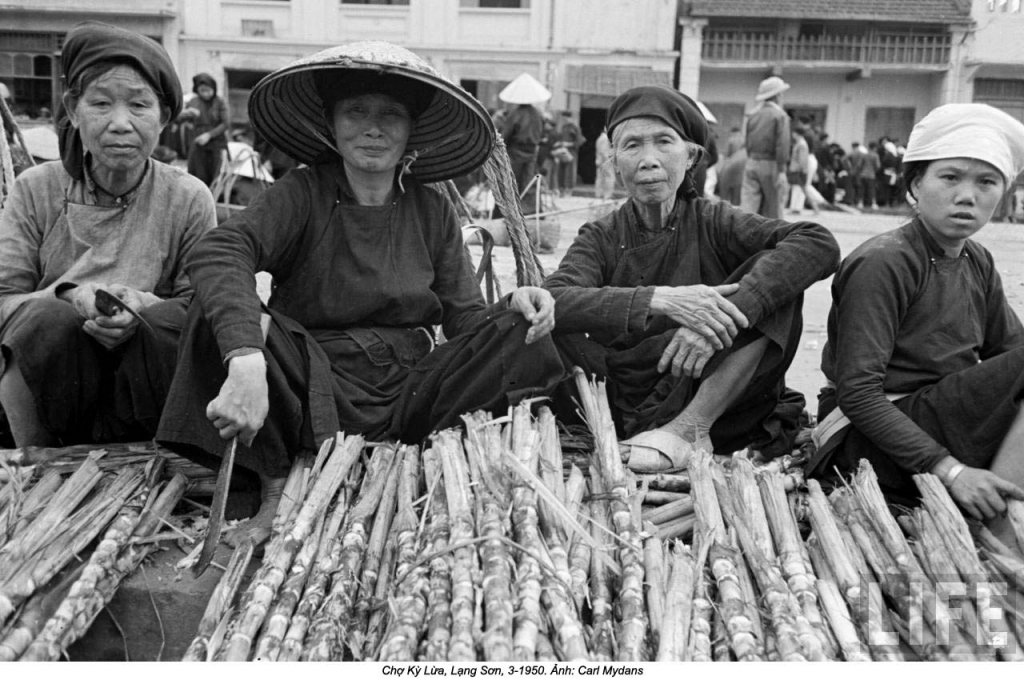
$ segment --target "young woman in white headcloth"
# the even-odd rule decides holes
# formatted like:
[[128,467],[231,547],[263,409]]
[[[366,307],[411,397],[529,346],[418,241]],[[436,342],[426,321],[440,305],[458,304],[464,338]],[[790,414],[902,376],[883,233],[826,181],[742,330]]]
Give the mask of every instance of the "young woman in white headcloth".
[[1024,168],[1024,125],[998,109],[982,104],[951,104],[936,108],[914,127],[903,162],[906,188],[916,214],[909,224],[866,241],[846,258],[834,278],[822,367],[829,384],[820,395],[819,451],[811,474],[853,469],[862,457],[872,462],[884,491],[893,499],[912,504],[917,496],[911,475],[928,472],[938,475],[962,509],[977,519],[994,520],[1005,512],[1005,498],[1024,499],[1024,437],[1019,410],[1024,391],[1024,327],[1008,303],[991,253],[970,238],[985,225],[1015,176]]
[[[218,227],[199,243],[187,266],[196,291],[176,374],[156,438],[199,460],[213,463],[231,437],[239,437],[237,463],[261,477],[264,504],[246,532],[256,543],[266,538],[292,456],[315,448],[338,431],[416,443],[434,428],[456,425],[462,414],[475,409],[504,410],[510,401],[550,390],[563,371],[549,334],[554,322],[552,296],[540,288],[523,287],[494,305],[485,305],[463,244],[459,221],[449,200],[423,184],[466,174],[483,163],[494,145],[494,127],[482,106],[462,89],[442,78],[415,54],[388,43],[370,41],[325,50],[269,75],[251,92],[249,117],[262,138],[310,167],[292,171],[266,191],[247,210]],[[266,308],[261,306],[252,278],[259,270],[273,274],[273,291]],[[440,325],[447,341],[435,347],[434,327]],[[266,332],[261,329],[261,312],[270,316]]]

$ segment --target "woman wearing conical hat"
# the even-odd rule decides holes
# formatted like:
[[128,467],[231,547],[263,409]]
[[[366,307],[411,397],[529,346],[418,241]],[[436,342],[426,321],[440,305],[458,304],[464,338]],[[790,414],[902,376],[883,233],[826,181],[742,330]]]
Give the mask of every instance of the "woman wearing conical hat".
[[[157,439],[209,463],[235,435],[239,440],[237,463],[260,476],[264,500],[247,533],[255,541],[265,540],[291,457],[316,447],[339,430],[377,440],[419,441],[433,429],[458,424],[461,414],[477,408],[503,410],[509,402],[547,390],[563,371],[548,334],[553,326],[553,299],[544,290],[526,287],[491,306],[485,305],[463,245],[459,221],[449,201],[423,184],[468,173],[484,162],[494,143],[494,127],[479,103],[407,50],[377,41],[328,49],[269,75],[251,92],[249,115],[259,135],[308,166],[288,173],[247,209],[202,240],[187,266],[197,291],[180,352],[180,362]],[[269,271],[275,283],[268,304],[262,307],[252,279],[257,271]],[[435,326],[441,326],[447,341],[435,346]],[[270,316],[263,331],[261,313]]]

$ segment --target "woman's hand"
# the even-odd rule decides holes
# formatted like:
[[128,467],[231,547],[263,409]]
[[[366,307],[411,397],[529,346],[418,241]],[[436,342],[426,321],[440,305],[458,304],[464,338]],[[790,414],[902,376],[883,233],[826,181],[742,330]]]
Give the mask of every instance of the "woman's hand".
[[263,425],[269,409],[268,388],[266,377],[266,362],[262,352],[233,357],[229,362],[227,378],[223,384],[217,397],[207,404],[206,416],[218,430],[220,437],[226,440],[236,435],[242,443],[249,446],[260,429]]
[[1010,482],[985,469],[970,467],[966,467],[954,480],[949,490],[954,499],[973,519],[989,521],[1006,512],[1005,497],[1024,501],[1024,490]]
[[694,378],[699,378],[706,364],[715,353],[715,349],[707,338],[688,328],[680,327],[674,334],[669,344],[664,351],[658,363],[658,370],[661,374],[670,367],[673,376],[678,377],[684,375]]
[[730,347],[740,328],[747,328],[749,324],[744,314],[731,302],[725,298],[739,290],[739,284],[726,284],[718,286],[699,285],[670,287],[660,286],[656,288],[650,304],[651,311],[668,317],[706,339],[715,351]]
[[202,133],[195,138],[195,143],[199,146],[205,146],[210,140],[210,135],[207,133]]
[[[94,283],[85,283],[61,292],[59,298],[71,304],[80,315],[85,318],[82,329],[107,350],[112,350],[130,339],[136,331],[138,321],[127,312],[122,310],[111,316],[103,315],[95,305],[96,290],[105,287]],[[120,285],[120,289],[131,290]]]
[[537,287],[528,286],[516,289],[512,294],[509,304],[510,308],[520,313],[532,324],[526,335],[526,344],[530,344],[547,335],[554,329],[555,321],[554,311],[555,303],[553,296],[547,290]]

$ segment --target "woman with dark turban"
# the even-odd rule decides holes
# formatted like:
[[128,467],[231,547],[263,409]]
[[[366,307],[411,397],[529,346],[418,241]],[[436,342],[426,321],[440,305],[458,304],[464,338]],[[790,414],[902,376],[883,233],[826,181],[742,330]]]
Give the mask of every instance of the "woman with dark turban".
[[[84,23],[69,31],[62,53],[62,72],[67,88],[58,125],[61,159],[31,168],[18,177],[0,223],[0,398],[17,445],[48,445],[152,438],[173,372],[177,340],[191,292],[183,261],[201,235],[215,225],[215,210],[209,191],[197,180],[150,158],[162,128],[181,110],[181,88],[165,50],[151,39],[101,23]],[[119,309],[96,304],[100,290],[116,296]]]
[[768,219],[699,196],[690,174],[704,152],[708,134],[707,123],[692,99],[671,88],[645,85],[625,92],[612,103],[607,116],[614,166],[630,197],[621,208],[599,220],[584,225],[558,268],[544,283],[556,298],[556,339],[565,361],[606,378],[619,432],[630,438],[628,466],[640,471],[685,465],[694,447],[725,454],[749,446],[769,456],[789,452],[804,402],[801,395],[785,390],[784,375],[793,358],[801,332],[802,291],[833,272],[840,252],[832,234],[817,224]]
[[907,194],[915,208],[914,218],[899,228],[869,239],[844,259],[832,283],[833,302],[827,321],[828,338],[822,354],[822,371],[829,382],[819,395],[819,424],[814,433],[819,452],[808,468],[810,474],[831,477],[833,468],[848,474],[865,458],[872,464],[884,493],[893,501],[913,506],[918,496],[912,476],[919,473],[936,474],[962,509],[1014,543],[1013,534],[1004,516],[1007,498],[1024,499],[1024,420],[1019,413],[1024,395],[1024,327],[1009,304],[992,254],[970,238],[988,223],[1001,198],[1024,167],[1024,123],[986,104],[948,104],[934,109],[914,126],[902,161]]
[[[186,265],[196,289],[179,365],[157,439],[204,463],[214,464],[230,439],[237,438],[236,464],[260,476],[262,507],[241,534],[257,542],[265,540],[293,457],[314,450],[340,430],[378,440],[419,441],[434,428],[457,425],[462,414],[480,408],[502,412],[510,402],[551,388],[563,371],[548,333],[553,325],[553,299],[540,288],[521,288],[492,306],[485,305],[466,253],[455,209],[443,195],[424,184],[468,173],[483,163],[494,145],[494,127],[482,106],[463,90],[444,79],[415,54],[386,42],[365,42],[325,50],[265,77],[252,91],[249,116],[258,134],[310,167],[289,172],[243,212],[207,234]],[[263,308],[252,278],[260,270],[273,275],[273,291]],[[437,325],[447,339],[438,345]]]

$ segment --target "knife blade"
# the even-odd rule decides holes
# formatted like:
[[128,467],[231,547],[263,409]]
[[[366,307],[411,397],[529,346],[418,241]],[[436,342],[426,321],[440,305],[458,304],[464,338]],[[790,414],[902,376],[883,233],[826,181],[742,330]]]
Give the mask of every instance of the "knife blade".
[[100,312],[106,316],[113,316],[123,310],[133,317],[148,330],[153,330],[149,323],[133,309],[124,303],[123,301],[107,291],[102,289],[96,289],[95,294],[95,305]]
[[219,470],[213,498],[211,505],[209,521],[200,556],[193,568],[193,575],[197,578],[203,574],[209,566],[219,543],[222,527],[238,439],[237,434],[228,442]]

